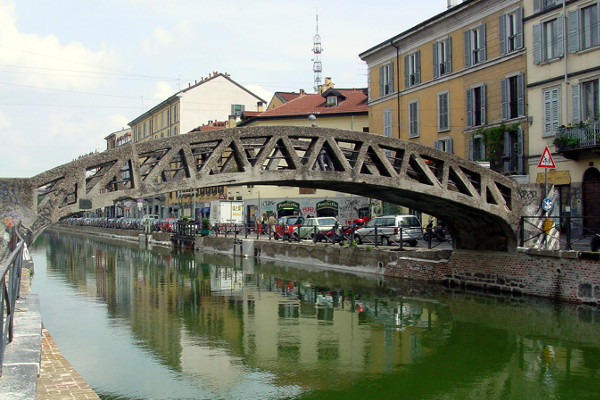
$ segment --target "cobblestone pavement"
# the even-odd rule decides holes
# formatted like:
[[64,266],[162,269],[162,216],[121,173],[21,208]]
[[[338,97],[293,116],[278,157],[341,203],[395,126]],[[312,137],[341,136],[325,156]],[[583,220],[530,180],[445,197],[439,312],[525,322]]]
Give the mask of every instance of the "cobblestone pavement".
[[54,341],[47,330],[43,327],[42,332],[42,342],[41,365],[40,374],[37,383],[37,398],[40,400],[45,400],[100,399],[65,358],[63,357]]

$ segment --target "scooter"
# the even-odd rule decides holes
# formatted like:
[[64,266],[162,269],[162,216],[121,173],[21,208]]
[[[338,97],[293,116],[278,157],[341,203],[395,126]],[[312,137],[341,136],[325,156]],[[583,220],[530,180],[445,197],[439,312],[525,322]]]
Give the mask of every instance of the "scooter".
[[437,240],[438,242],[442,242],[446,240],[444,226],[438,223],[439,224],[434,227],[433,226],[433,222],[431,219],[427,224],[423,238],[425,241],[429,241],[429,237],[431,234],[431,238]]

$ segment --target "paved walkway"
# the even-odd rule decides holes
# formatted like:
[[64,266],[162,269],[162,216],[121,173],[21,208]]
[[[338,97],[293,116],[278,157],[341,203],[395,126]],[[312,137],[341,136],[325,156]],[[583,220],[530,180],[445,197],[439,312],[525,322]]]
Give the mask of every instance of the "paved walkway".
[[46,329],[42,327],[42,346],[40,375],[37,381],[37,398],[41,400],[101,399],[96,394],[71,365],[61,354],[56,344]]

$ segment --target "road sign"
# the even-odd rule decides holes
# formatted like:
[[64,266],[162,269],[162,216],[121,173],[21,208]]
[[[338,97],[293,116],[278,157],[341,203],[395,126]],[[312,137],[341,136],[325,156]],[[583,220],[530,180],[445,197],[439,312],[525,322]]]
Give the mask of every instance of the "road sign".
[[557,168],[549,150],[548,146],[546,146],[539,162],[538,165],[539,168]]
[[548,211],[552,210],[553,206],[553,202],[552,199],[548,198],[545,198],[542,202],[542,208],[544,211]]

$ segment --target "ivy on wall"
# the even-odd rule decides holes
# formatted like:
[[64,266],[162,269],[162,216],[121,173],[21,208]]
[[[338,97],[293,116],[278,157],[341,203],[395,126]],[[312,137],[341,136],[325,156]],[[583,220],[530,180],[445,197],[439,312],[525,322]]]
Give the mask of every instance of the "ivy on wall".
[[512,124],[507,126],[503,123],[496,126],[484,128],[480,128],[473,133],[473,136],[479,136],[483,137],[486,151],[485,152],[485,160],[490,162],[490,169],[497,171],[501,171],[503,168],[504,146],[504,140],[505,132],[509,132],[516,131],[519,127],[519,123]]

